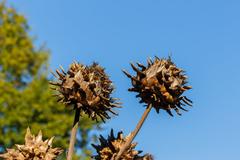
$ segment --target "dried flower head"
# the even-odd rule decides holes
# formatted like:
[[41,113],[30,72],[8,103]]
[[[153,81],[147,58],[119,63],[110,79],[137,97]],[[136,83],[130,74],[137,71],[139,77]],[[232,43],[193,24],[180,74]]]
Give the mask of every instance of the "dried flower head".
[[[107,139],[106,139],[102,136],[101,135],[99,139],[100,143],[101,144],[97,145],[92,144],[92,146],[96,149],[97,155],[96,155],[92,157],[96,160],[110,160],[114,157],[116,156],[119,151],[124,145],[125,143],[128,139],[130,135],[124,137],[122,132],[118,132],[117,137],[114,136],[113,130],[111,130],[111,132]],[[151,160],[153,159],[151,155],[147,154],[143,156],[138,155],[143,151],[138,151],[133,149],[136,147],[137,143],[132,143],[128,149],[124,152],[120,158],[122,160]]]
[[36,137],[30,133],[32,132],[30,130],[28,127],[25,137],[25,145],[16,145],[17,149],[7,149],[7,152],[3,154],[0,155],[0,158],[2,158],[6,160],[54,160],[58,157],[57,156],[61,154],[63,150],[62,150],[59,148],[52,148],[53,136],[51,139],[43,141],[42,139],[42,135],[41,130]]
[[65,72],[61,66],[61,72],[58,70],[56,70],[57,75],[53,73],[59,80],[56,82],[49,82],[57,88],[52,88],[60,93],[56,95],[58,97],[58,101],[67,105],[72,105],[76,108],[78,108],[85,113],[94,120],[97,120],[99,116],[103,121],[106,119],[110,119],[108,112],[115,114],[117,114],[111,109],[116,107],[120,107],[118,102],[116,102],[117,98],[111,98],[111,94],[113,91],[113,85],[111,81],[107,75],[102,67],[96,63],[94,63],[90,66],[86,66],[78,63],[74,63],[70,65],[69,71]]
[[129,91],[138,93],[136,97],[141,97],[140,103],[152,104],[152,105],[156,110],[158,114],[160,109],[166,110],[172,117],[171,110],[175,110],[178,115],[181,115],[179,109],[186,111],[188,111],[182,107],[186,105],[191,106],[192,102],[187,97],[182,95],[185,91],[191,89],[191,86],[184,86],[187,82],[187,77],[182,69],[180,69],[172,62],[170,58],[166,59],[160,59],[157,57],[155,57],[155,60],[148,59],[148,66],[145,66],[137,62],[138,67],[132,64],[131,65],[133,69],[136,73],[136,77],[131,75],[125,71],[123,71],[130,79],[131,77],[133,87],[128,89]]

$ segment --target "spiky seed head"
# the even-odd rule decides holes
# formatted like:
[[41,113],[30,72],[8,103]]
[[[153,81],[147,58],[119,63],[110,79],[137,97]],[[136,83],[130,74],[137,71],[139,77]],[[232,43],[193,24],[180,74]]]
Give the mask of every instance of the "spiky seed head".
[[[117,136],[115,138],[115,136],[112,129],[111,132],[107,139],[106,139],[102,136],[101,135],[99,139],[100,143],[101,144],[97,145],[92,144],[92,146],[96,149],[97,155],[96,155],[92,157],[96,160],[110,160],[117,155],[117,154],[124,145],[125,143],[128,139],[130,135],[129,135],[125,137],[123,136],[123,132],[118,132]],[[124,152],[120,158],[122,160],[151,160],[153,159],[151,155],[147,154],[143,156],[140,156],[140,153],[143,151],[139,151],[135,150],[137,143],[132,143],[128,149]]]
[[109,112],[116,115],[116,114],[112,109],[117,107],[118,108],[120,107],[118,102],[116,98],[111,97],[114,88],[112,82],[107,75],[102,67],[98,64],[94,62],[91,66],[86,66],[76,62],[74,62],[70,67],[66,73],[61,66],[61,71],[57,70],[56,71],[57,74],[52,73],[57,77],[58,81],[54,82],[49,82],[56,87],[52,88],[58,92],[57,97],[58,97],[58,101],[67,105],[71,105],[85,113],[94,120],[98,120],[99,116],[103,121],[106,119],[110,119]]
[[17,149],[7,149],[7,152],[3,154],[0,155],[0,158],[2,158],[6,160],[55,160],[63,151],[62,149],[58,148],[54,148],[52,147],[53,137],[51,139],[43,141],[42,138],[42,133],[40,130],[37,136],[32,135],[30,130],[28,127],[25,137],[25,144],[23,145],[16,145]]
[[158,114],[160,109],[166,110],[169,115],[173,116],[171,110],[175,110],[178,115],[181,115],[180,110],[188,111],[182,107],[186,105],[192,106],[192,101],[185,96],[182,95],[184,92],[192,88],[191,86],[186,86],[187,80],[187,76],[185,75],[183,70],[179,68],[172,62],[170,58],[166,59],[161,59],[156,56],[154,62],[150,59],[147,60],[148,65],[144,66],[143,64],[137,63],[136,67],[133,63],[131,65],[136,74],[135,76],[130,75],[127,71],[123,71],[126,75],[126,76],[130,78],[132,82],[132,88],[129,88],[129,91],[133,92],[137,92],[136,97],[141,97],[140,103],[152,104]]

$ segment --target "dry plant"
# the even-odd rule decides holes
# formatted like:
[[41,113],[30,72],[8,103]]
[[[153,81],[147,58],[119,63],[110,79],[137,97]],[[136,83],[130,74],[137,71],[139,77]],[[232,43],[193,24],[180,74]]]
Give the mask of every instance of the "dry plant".
[[73,106],[76,111],[73,126],[71,133],[70,143],[67,158],[69,160],[71,160],[73,155],[74,147],[79,120],[79,117],[82,111],[89,116],[93,120],[98,120],[99,117],[104,123],[106,119],[110,119],[109,112],[113,114],[117,115],[112,109],[117,107],[118,109],[120,103],[116,102],[117,99],[110,96],[113,91],[113,85],[111,81],[104,71],[102,67],[96,63],[94,63],[90,66],[86,66],[76,62],[72,63],[69,69],[66,73],[62,67],[60,67],[62,71],[56,70],[57,75],[53,73],[58,80],[59,81],[49,83],[57,87],[52,88],[59,93],[55,95],[58,97],[58,101],[65,104],[67,106]]
[[170,58],[166,59],[161,59],[156,56],[153,62],[150,58],[147,60],[147,67],[140,63],[137,63],[138,68],[133,64],[130,65],[136,73],[134,77],[124,70],[123,71],[127,77],[131,79],[132,84],[132,88],[128,88],[130,92],[135,92],[138,94],[135,96],[140,98],[140,103],[144,103],[147,105],[146,109],[136,127],[133,132],[130,133],[130,136],[123,146],[120,149],[116,157],[112,158],[112,160],[119,160],[122,156],[125,151],[130,147],[132,142],[138,133],[147,117],[153,106],[155,108],[157,113],[159,113],[159,110],[162,109],[166,111],[169,115],[173,116],[171,110],[175,110],[178,115],[181,115],[179,109],[186,111],[188,111],[181,106],[187,105],[192,106],[192,101],[185,96],[182,96],[183,92],[191,89],[191,86],[186,86],[187,80],[187,76],[185,75],[183,70],[179,68],[172,62]]
[[28,127],[25,137],[25,144],[23,145],[16,145],[16,148],[18,149],[7,149],[7,152],[1,155],[0,156],[2,158],[6,160],[55,160],[63,151],[62,149],[58,148],[54,148],[53,149],[52,144],[54,137],[48,140],[48,139],[44,141],[42,139],[42,133],[40,130],[37,136],[32,135],[30,130]]
[[[137,143],[132,142],[138,133],[152,108],[154,108],[158,114],[161,109],[166,111],[171,116],[173,116],[173,110],[179,115],[181,115],[180,110],[187,111],[183,106],[192,106],[192,101],[182,94],[192,87],[187,85],[187,77],[184,71],[175,65],[170,58],[166,59],[161,59],[156,56],[154,60],[148,59],[146,66],[140,63],[136,63],[137,66],[131,63],[131,67],[137,73],[134,75],[130,75],[127,71],[123,70],[126,76],[131,79],[132,87],[128,89],[131,92],[135,92],[137,93],[136,97],[140,98],[140,103],[144,103],[146,105],[146,109],[136,127],[129,135],[125,136],[119,131],[115,137],[112,129],[107,139],[102,136],[99,137],[100,144],[91,144],[96,150],[96,155],[92,155],[92,159],[99,160],[153,160],[153,156],[149,154],[141,155],[142,151],[135,150]],[[74,152],[74,148],[76,137],[77,129],[79,125],[79,119],[83,113],[88,115],[92,120],[96,121],[100,120],[104,122],[106,119],[110,119],[112,115],[118,115],[113,109],[116,108],[121,108],[117,98],[113,98],[111,95],[114,89],[112,82],[104,70],[99,64],[95,63],[88,66],[75,62],[66,71],[60,66],[61,71],[57,70],[53,74],[58,80],[49,83],[53,86],[52,89],[56,91],[55,95],[58,99],[57,101],[71,107],[75,110],[75,116],[72,129],[67,157],[67,160],[71,160]],[[17,149],[8,149],[6,153],[0,155],[3,158],[9,160],[54,160],[62,151],[60,148],[52,148],[52,143],[53,137],[49,140],[42,141],[42,136],[41,132],[35,137],[28,128],[25,139],[25,145],[16,145]]]

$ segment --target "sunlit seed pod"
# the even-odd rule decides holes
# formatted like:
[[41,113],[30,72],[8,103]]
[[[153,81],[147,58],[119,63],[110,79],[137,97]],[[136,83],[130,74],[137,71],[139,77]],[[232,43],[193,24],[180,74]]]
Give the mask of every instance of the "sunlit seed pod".
[[131,79],[132,83],[132,87],[128,89],[128,91],[137,93],[136,97],[140,98],[140,103],[144,103],[149,104],[150,102],[155,109],[158,113],[160,109],[166,110],[169,115],[173,116],[171,110],[175,110],[178,115],[181,115],[179,109],[188,111],[181,106],[189,105],[187,106],[192,106],[192,101],[185,96],[181,96],[184,92],[192,88],[191,86],[186,86],[187,82],[187,77],[184,71],[175,65],[170,58],[166,59],[161,59],[156,56],[154,61],[149,58],[147,60],[147,67],[140,63],[137,63],[138,68],[132,63],[130,64],[132,68],[137,74],[133,75],[129,74],[125,69],[123,72],[127,77]]
[[55,160],[63,151],[62,149],[58,148],[53,148],[52,145],[54,137],[51,138],[44,141],[42,139],[42,133],[40,130],[37,136],[33,135],[28,127],[25,137],[25,144],[23,145],[16,145],[16,148],[18,149],[7,149],[7,152],[3,154],[0,155],[0,158],[2,158],[5,160]]
[[101,120],[110,119],[108,113],[112,113],[117,114],[111,108],[117,108],[121,107],[117,101],[117,99],[112,99],[111,95],[114,89],[113,85],[109,77],[105,72],[103,68],[98,64],[94,62],[92,65],[86,66],[76,62],[75,62],[70,65],[68,70],[66,71],[60,66],[61,73],[59,70],[56,70],[56,74],[53,73],[57,78],[56,82],[49,82],[53,87],[50,89],[56,90],[58,93],[54,95],[59,95],[58,101],[69,106],[73,106],[75,109],[78,108],[83,112],[85,112],[92,119],[97,121],[99,117]]

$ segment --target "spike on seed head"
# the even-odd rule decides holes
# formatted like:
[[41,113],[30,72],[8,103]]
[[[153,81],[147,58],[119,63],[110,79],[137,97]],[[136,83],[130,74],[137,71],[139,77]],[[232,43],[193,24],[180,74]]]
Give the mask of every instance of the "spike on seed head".
[[155,61],[160,61],[160,58],[156,56],[155,57]]
[[52,70],[50,71],[53,76],[58,79],[59,78]]
[[64,70],[62,66],[60,64],[60,68],[63,74],[66,75],[67,74]]
[[131,75],[124,70],[124,72],[127,76],[127,77],[131,78],[133,87],[128,89],[131,92],[137,92],[137,97],[140,97],[140,103],[148,103],[146,104],[152,103],[153,107],[155,108],[158,113],[160,109],[166,110],[169,115],[173,116],[171,110],[175,110],[178,115],[182,113],[177,109],[186,110],[181,106],[187,105],[191,106],[192,101],[186,98],[186,96],[181,96],[184,92],[192,88],[191,86],[186,86],[187,81],[187,77],[182,69],[179,68],[172,62],[170,57],[167,59],[161,59],[156,56],[153,62],[149,57],[147,61],[149,66],[147,67],[139,63],[136,64],[141,68],[141,76],[138,72],[138,69],[132,63],[131,65],[134,71],[137,72],[135,76]]
[[134,64],[130,63],[131,65],[131,66],[135,72],[138,72],[136,73],[140,75],[138,76],[145,76],[145,74],[137,68]]
[[141,70],[145,70],[146,68],[144,65],[138,62],[137,61],[137,65],[141,68],[143,69]]
[[132,77],[126,70],[122,70],[125,75],[129,78],[133,78]]
[[149,57],[147,60],[148,66],[150,67],[153,63],[152,59]]

